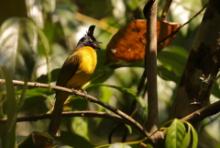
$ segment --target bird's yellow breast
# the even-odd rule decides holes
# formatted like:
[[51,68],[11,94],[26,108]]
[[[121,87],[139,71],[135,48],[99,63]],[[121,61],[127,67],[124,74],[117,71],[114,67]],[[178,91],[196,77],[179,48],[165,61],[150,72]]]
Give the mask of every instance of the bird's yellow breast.
[[69,81],[67,84],[68,87],[77,88],[81,88],[81,86],[85,84],[85,83],[89,81],[90,77],[93,73],[95,70],[97,62],[97,55],[95,49],[91,48],[93,47],[86,46],[79,49],[74,53],[79,59],[79,65],[78,69],[71,79]]
[[76,52],[76,53],[79,57],[80,62],[79,66],[79,70],[84,72],[88,74],[92,74],[94,71],[96,67],[97,61],[97,55],[95,49],[93,49],[93,48],[89,46],[84,46],[86,47],[83,47],[77,51]]

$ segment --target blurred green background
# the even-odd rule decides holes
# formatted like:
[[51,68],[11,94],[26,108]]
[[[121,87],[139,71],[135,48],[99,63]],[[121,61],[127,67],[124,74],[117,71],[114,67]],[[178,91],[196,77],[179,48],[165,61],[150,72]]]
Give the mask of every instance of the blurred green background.
[[[135,114],[135,118],[142,123],[145,123],[147,112],[147,107],[141,98],[135,96],[136,90],[143,70],[143,61],[136,63],[122,64],[116,68],[106,65],[106,47],[112,36],[123,26],[129,22],[137,18],[143,18],[142,10],[145,3],[145,0],[34,0],[2,0],[0,7],[0,55],[1,77],[7,79],[7,85],[0,85],[0,114],[2,119],[6,116],[11,119],[5,124],[0,124],[0,132],[2,137],[0,143],[5,146],[10,146],[21,144],[33,131],[44,132],[47,130],[48,120],[41,120],[34,122],[26,122],[18,123],[15,129],[15,120],[17,116],[28,116],[46,113],[51,110],[54,102],[54,91],[48,89],[36,88],[13,87],[9,80],[16,79],[27,81],[34,81],[54,84],[59,70],[68,54],[72,51],[78,41],[86,32],[88,26],[92,24],[96,25],[95,36],[100,43],[101,49],[99,52],[99,64],[91,82],[85,87],[89,94],[94,95],[102,101],[118,108],[125,112],[130,113],[133,100],[137,100],[140,107]],[[158,55],[158,88],[160,119],[161,123],[165,122],[168,118],[173,96],[177,85],[183,71],[193,39],[203,16],[203,13],[194,19],[186,26],[180,30],[172,44],[161,51]],[[120,141],[126,133],[129,139],[136,139],[140,136],[137,131],[128,126],[123,126],[118,122],[110,119],[90,118],[75,117],[73,118],[66,118],[62,123],[62,133],[58,145],[67,145],[78,148],[91,147],[98,145],[106,144],[111,133],[113,141]],[[170,21],[182,24],[191,18],[194,14],[200,10],[207,1],[203,0],[177,0],[172,2],[167,18]],[[216,145],[220,143],[220,121],[219,114],[218,114],[203,121],[199,130],[202,135],[205,131],[204,148],[207,141],[211,145]],[[77,97],[72,97],[66,106],[66,110],[88,110],[106,111],[102,108]],[[210,100],[213,102],[219,99],[220,95],[220,81],[218,80],[214,87]],[[160,17],[165,1],[159,0],[158,17]],[[9,139],[3,138],[6,134]],[[10,128],[9,132],[5,127]]]

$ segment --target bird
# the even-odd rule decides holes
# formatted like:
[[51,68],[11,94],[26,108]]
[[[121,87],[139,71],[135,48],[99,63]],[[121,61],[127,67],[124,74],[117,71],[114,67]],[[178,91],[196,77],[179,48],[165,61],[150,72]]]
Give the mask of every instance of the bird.
[[[66,59],[59,73],[57,80],[56,85],[69,88],[78,89],[80,90],[83,85],[89,81],[96,68],[97,62],[97,50],[99,49],[98,42],[93,35],[95,29],[95,25],[91,25],[88,30],[86,34],[79,40],[75,48],[71,53]],[[57,136],[57,133],[61,122],[61,118],[64,104],[69,95],[68,93],[58,90],[56,90],[55,98],[56,98],[54,107],[51,114],[51,119],[49,124],[48,133],[52,135],[53,136]]]

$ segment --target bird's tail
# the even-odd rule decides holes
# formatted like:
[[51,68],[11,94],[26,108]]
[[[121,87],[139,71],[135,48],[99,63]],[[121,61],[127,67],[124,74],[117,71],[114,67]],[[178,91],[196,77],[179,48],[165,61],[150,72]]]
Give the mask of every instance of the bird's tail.
[[68,96],[68,94],[64,92],[57,92],[56,94],[56,98],[55,96],[56,100],[55,103],[54,108],[51,115],[51,120],[49,126],[48,131],[52,136],[56,136],[58,130],[61,122],[63,107],[65,101]]

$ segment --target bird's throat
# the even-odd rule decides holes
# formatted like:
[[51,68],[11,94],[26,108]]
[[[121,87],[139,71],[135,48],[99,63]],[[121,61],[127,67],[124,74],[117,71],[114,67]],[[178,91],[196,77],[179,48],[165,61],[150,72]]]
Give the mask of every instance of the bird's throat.
[[86,47],[83,47],[79,50],[77,51],[79,56],[80,56],[80,61],[79,70],[86,73],[87,74],[92,74],[94,71],[96,67],[97,61],[97,55],[95,49],[93,49],[93,48],[89,46],[84,46]]

